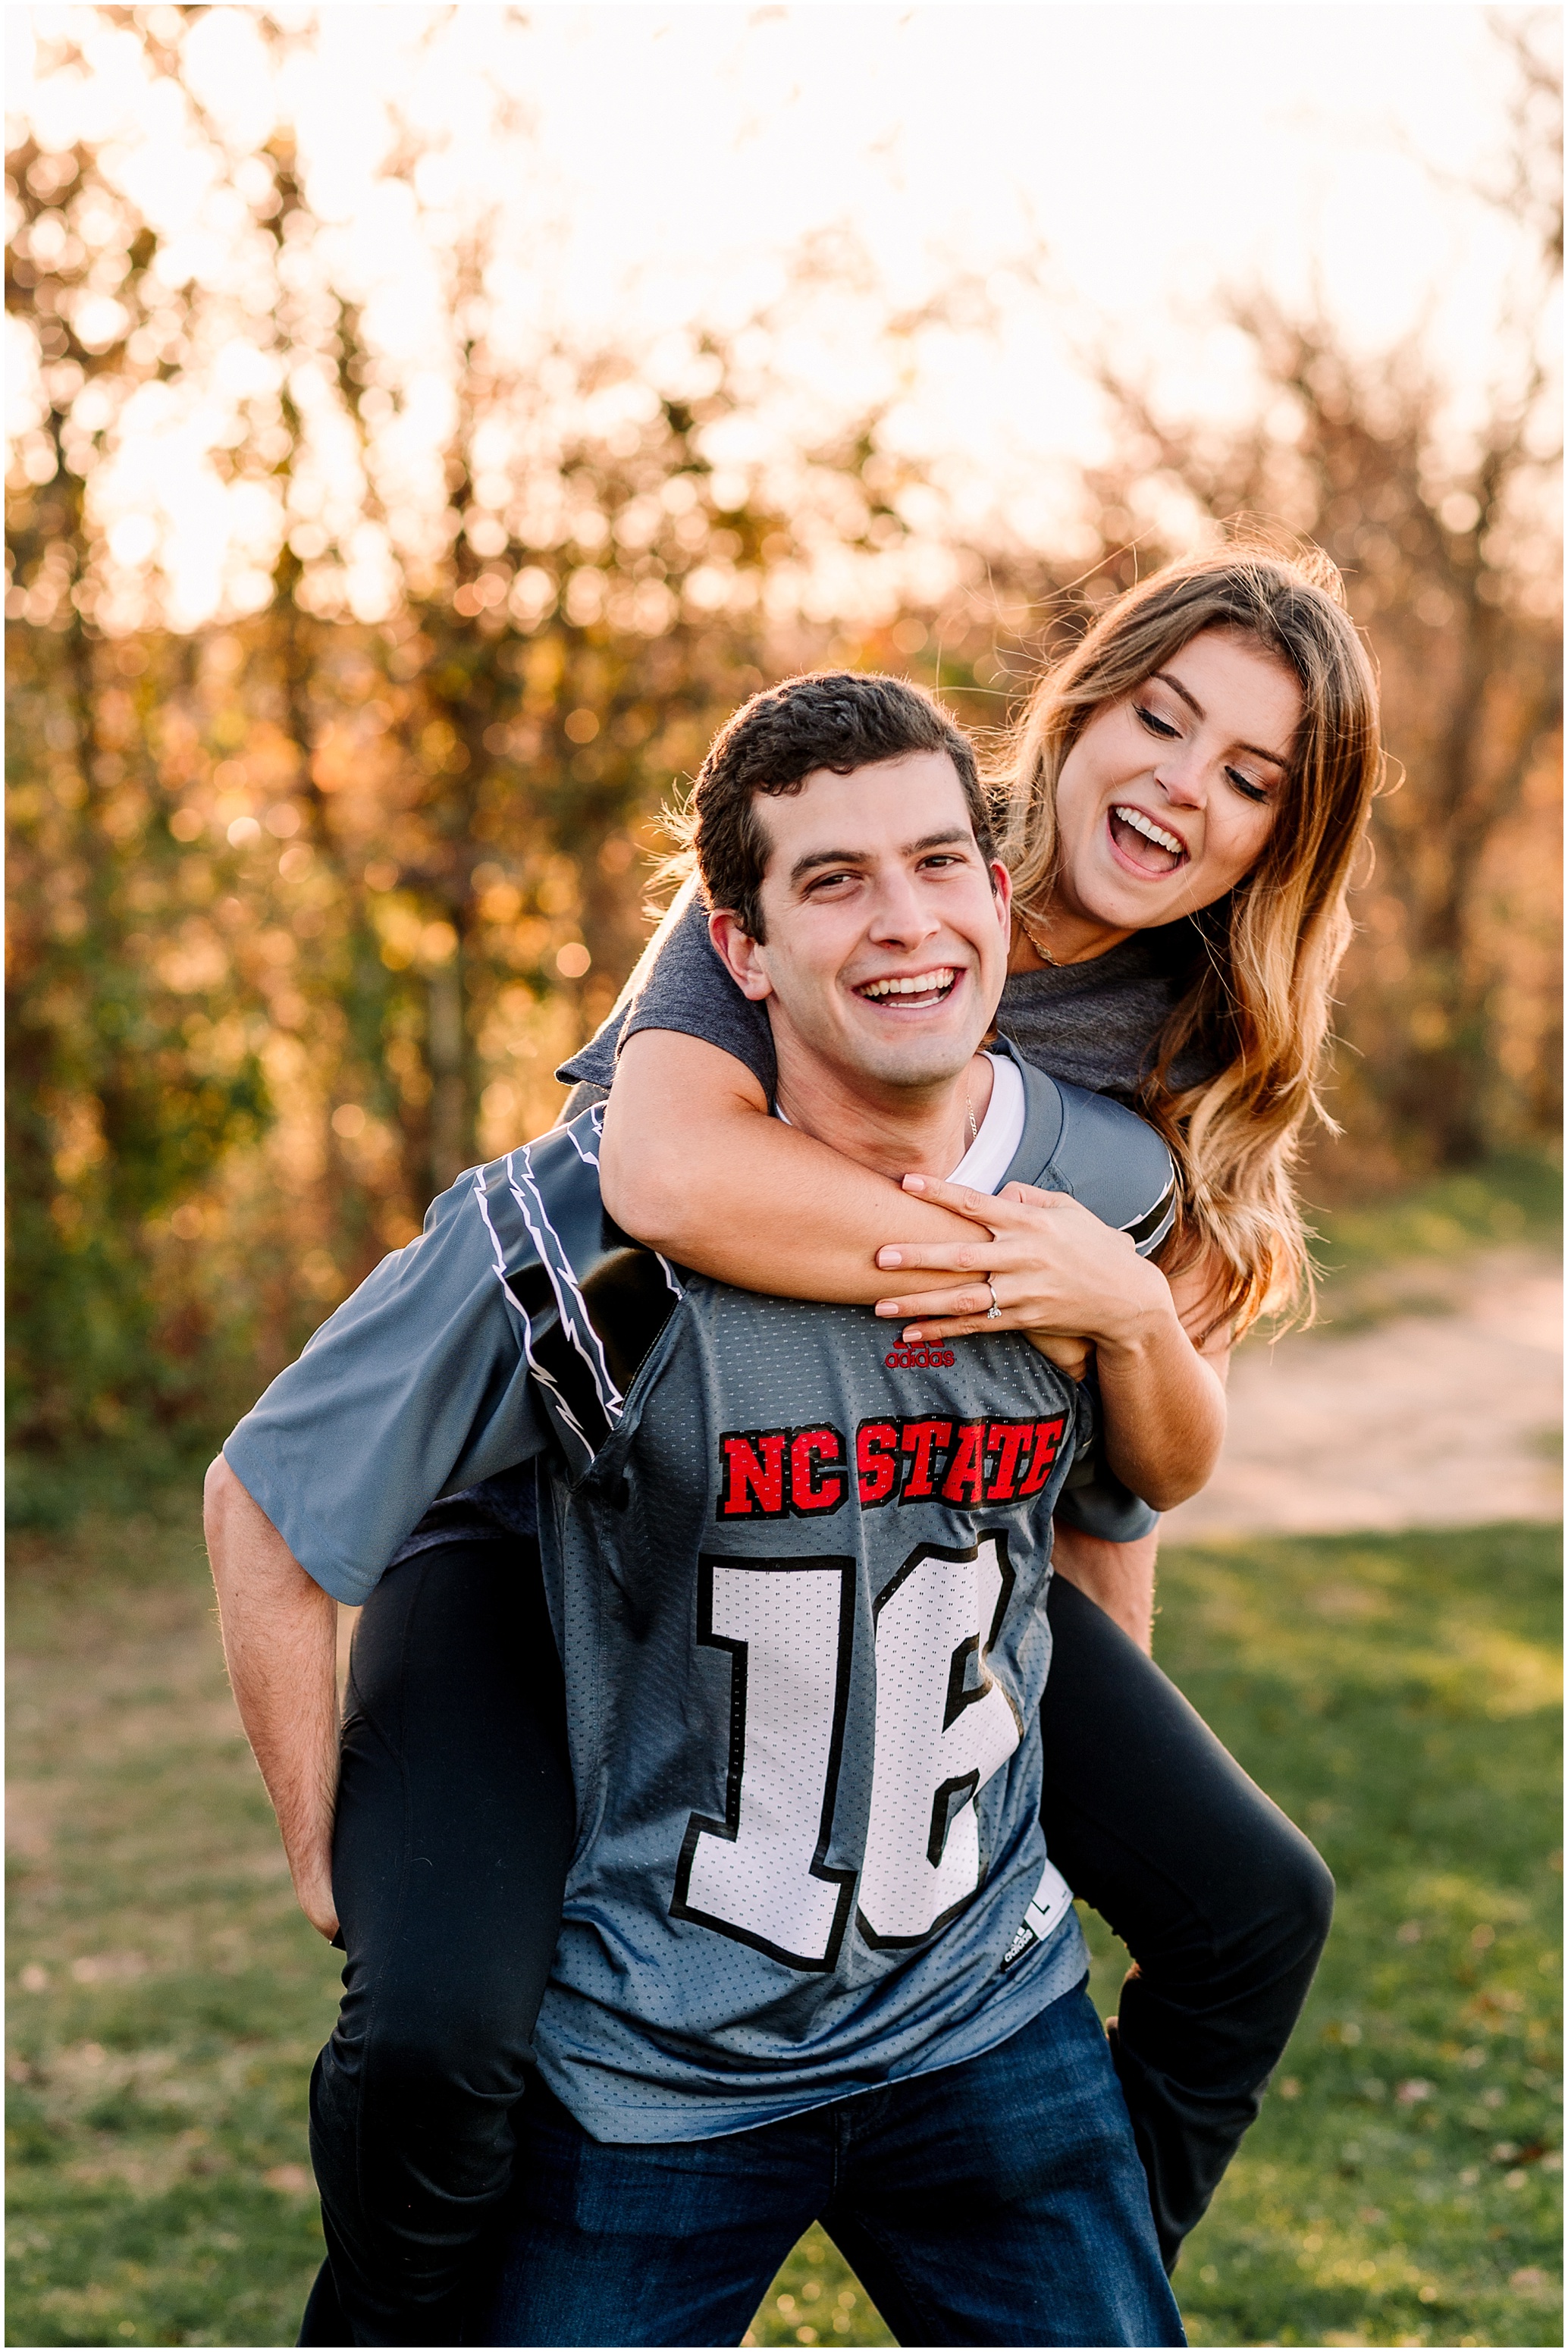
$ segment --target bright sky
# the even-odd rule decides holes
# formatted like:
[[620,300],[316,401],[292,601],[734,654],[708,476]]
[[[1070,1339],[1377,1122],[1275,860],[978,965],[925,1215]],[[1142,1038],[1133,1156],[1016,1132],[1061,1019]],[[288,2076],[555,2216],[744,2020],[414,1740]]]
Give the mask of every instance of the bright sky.
[[[1489,310],[1509,234],[1437,184],[1494,166],[1506,140],[1507,69],[1479,8],[1457,5],[1123,5],[543,7],[535,12],[529,91],[543,149],[569,197],[580,252],[598,275],[635,262],[687,263],[692,283],[710,288],[810,229],[849,220],[898,291],[914,296],[943,254],[983,269],[1043,239],[1066,286],[1152,346],[1172,304],[1200,299],[1217,276],[1261,275],[1283,292],[1303,295],[1320,277],[1335,309],[1376,341],[1412,325],[1441,287],[1436,339],[1456,365],[1474,364],[1476,315]],[[356,46],[367,23],[397,12],[337,9],[334,35]]]
[[[438,273],[421,253],[407,191],[386,179],[398,119],[443,150],[417,175],[436,247],[479,210],[490,214],[503,266],[493,282],[520,334],[551,316],[653,338],[704,314],[737,321],[776,290],[803,240],[847,230],[884,293],[877,299],[840,274],[793,333],[788,358],[800,383],[826,405],[885,390],[903,367],[901,435],[984,499],[1020,497],[1047,517],[1053,469],[1096,454],[1098,410],[1073,355],[1096,341],[1152,375],[1164,403],[1222,418],[1246,400],[1239,345],[1203,315],[1215,288],[1260,282],[1289,303],[1321,296],[1358,344],[1378,350],[1414,330],[1464,407],[1504,365],[1495,330],[1504,290],[1524,262],[1522,241],[1466,184],[1506,172],[1510,68],[1479,8],[1467,5],[549,5],[528,10],[345,5],[273,9],[276,22],[315,33],[315,52],[276,73],[249,7],[213,8],[186,37],[187,71],[239,162],[285,114],[297,124],[313,208],[337,223],[336,274],[360,285],[377,340],[414,368],[440,340]],[[117,145],[116,173],[205,277],[222,278],[222,237],[171,121],[140,86],[131,43],[87,9],[7,9],[9,106],[61,144],[79,130]],[[894,354],[877,331],[889,303],[913,306],[958,269],[988,291],[994,331],[929,332]],[[44,31],[90,29],[91,76],[32,84],[28,20]]]

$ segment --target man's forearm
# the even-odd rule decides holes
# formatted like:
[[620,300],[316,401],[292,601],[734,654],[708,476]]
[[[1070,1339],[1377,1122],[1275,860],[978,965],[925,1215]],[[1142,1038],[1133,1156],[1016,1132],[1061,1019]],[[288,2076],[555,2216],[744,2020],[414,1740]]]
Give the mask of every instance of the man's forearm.
[[1100,1339],[1097,1349],[1099,1381],[1104,1418],[1106,1460],[1118,1477],[1156,1510],[1169,1510],[1198,1491],[1211,1475],[1223,1443],[1226,1423],[1225,1388],[1217,1372],[1194,1347],[1173,1310],[1156,1312],[1116,1345]]
[[230,1681],[246,1731],[274,1806],[299,1900],[311,1924],[330,1938],[337,1930],[330,1864],[339,1752],[335,1660],[337,1604],[305,1571],[221,1455],[207,1473],[205,1500],[205,1528]]
[[1110,1616],[1147,1654],[1152,1654],[1155,1563],[1158,1546],[1158,1530],[1129,1543],[1119,1543],[1090,1534],[1058,1516],[1054,1524],[1052,1563],[1057,1572],[1076,1586]]

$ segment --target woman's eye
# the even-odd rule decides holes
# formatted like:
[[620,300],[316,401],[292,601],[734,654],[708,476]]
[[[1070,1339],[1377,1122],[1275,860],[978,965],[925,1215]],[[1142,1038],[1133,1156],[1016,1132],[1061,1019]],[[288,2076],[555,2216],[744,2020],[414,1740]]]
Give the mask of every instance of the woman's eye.
[[1227,767],[1225,772],[1227,778],[1237,791],[1248,799],[1256,803],[1267,803],[1271,796],[1268,789],[1241,772]]
[[1172,740],[1177,737],[1179,731],[1176,727],[1161,719],[1145,706],[1134,705],[1136,715],[1149,731],[1164,740]]

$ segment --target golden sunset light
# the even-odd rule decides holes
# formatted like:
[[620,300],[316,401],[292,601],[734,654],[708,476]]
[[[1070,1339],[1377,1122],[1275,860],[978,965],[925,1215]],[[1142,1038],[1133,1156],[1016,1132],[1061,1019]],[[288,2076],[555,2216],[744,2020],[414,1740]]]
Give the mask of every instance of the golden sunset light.
[[1522,2345],[1561,2340],[1562,23],[1558,10],[1417,0],[287,5],[135,3],[6,8],[8,2003],[8,2343]]

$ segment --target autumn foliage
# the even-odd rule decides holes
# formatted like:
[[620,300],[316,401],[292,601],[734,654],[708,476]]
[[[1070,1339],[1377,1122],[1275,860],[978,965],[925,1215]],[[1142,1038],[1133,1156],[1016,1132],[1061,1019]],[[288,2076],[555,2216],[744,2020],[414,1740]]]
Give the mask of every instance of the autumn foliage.
[[[1322,319],[1285,316],[1259,297],[1235,308],[1258,382],[1256,427],[1218,436],[1106,369],[1102,387],[1121,426],[1116,464],[1084,475],[1079,543],[1055,552],[954,521],[867,413],[760,455],[780,318],[731,336],[693,328],[660,352],[508,338],[488,276],[483,225],[444,248],[451,400],[434,435],[342,285],[280,132],[263,153],[213,161],[232,268],[219,283],[178,267],[102,155],[26,143],[8,158],[8,304],[37,359],[36,417],[16,440],[7,485],[11,845],[9,959],[12,1429],[34,1445],[163,1425],[205,1435],[248,1397],[461,1167],[549,1123],[560,1097],[553,1066],[604,1014],[638,950],[662,806],[694,772],[715,724],[765,678],[818,661],[900,668],[939,685],[972,723],[994,726],[1045,653],[1140,566],[1242,515],[1311,538],[1336,556],[1381,665],[1401,788],[1382,803],[1345,1001],[1338,1094],[1348,1161],[1366,1176],[1539,1144],[1554,1131],[1558,643],[1552,451],[1527,367],[1458,445],[1415,352],[1357,362]],[[197,399],[223,404],[208,471],[236,516],[219,610],[194,625],[127,488],[128,450],[176,426]],[[150,74],[179,91],[180,53],[145,29]]]

